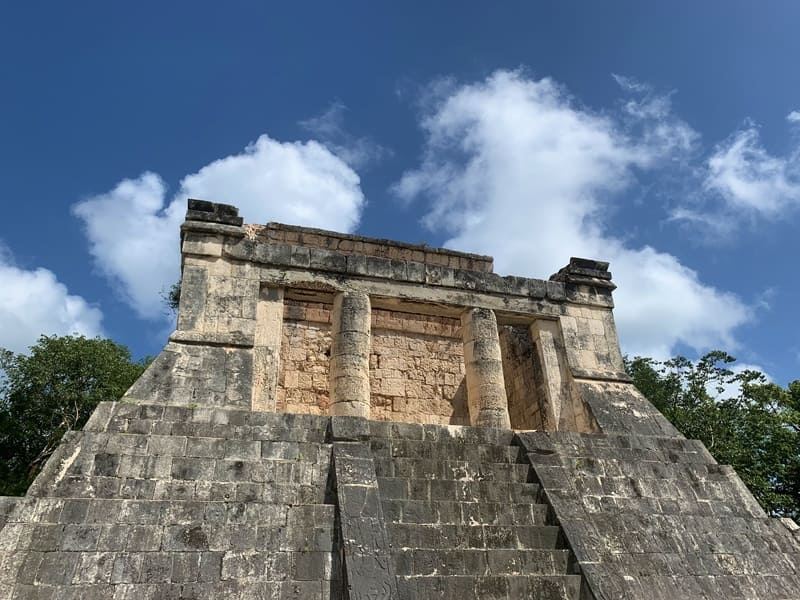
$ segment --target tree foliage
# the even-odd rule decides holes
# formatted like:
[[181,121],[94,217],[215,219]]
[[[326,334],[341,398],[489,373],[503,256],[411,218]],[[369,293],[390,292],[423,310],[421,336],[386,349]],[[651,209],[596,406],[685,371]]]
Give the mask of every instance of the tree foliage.
[[695,362],[680,356],[663,362],[641,357],[626,361],[626,368],[639,390],[687,437],[701,440],[719,463],[731,465],[766,510],[773,515],[800,517],[800,380],[792,382],[785,388],[767,381],[762,373],[749,370],[734,372],[726,367],[736,359],[723,352],[714,350]]
[[27,355],[0,349],[0,495],[15,495],[24,493],[28,486],[67,430],[81,428],[99,401],[119,399],[143,371],[147,361],[133,362],[128,348],[107,339],[91,339],[81,336],[42,336]]
[[172,315],[177,314],[180,302],[181,286],[181,282],[180,278],[177,282],[173,283],[167,291],[162,291],[161,296],[163,301]]

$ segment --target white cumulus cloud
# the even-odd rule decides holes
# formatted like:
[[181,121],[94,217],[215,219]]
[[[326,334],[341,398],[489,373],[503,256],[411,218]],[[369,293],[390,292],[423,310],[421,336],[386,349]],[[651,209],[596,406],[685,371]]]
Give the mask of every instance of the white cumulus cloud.
[[275,221],[351,232],[358,224],[365,201],[358,176],[344,161],[318,142],[279,142],[264,134],[239,153],[219,159],[184,177],[176,193],[168,197],[166,185],[157,174],[147,172],[134,179],[123,180],[108,192],[81,201],[73,207],[74,212],[84,223],[92,255],[98,267],[117,287],[122,296],[140,317],[154,319],[163,318],[164,310],[160,294],[179,278],[179,227],[185,215],[187,197],[192,197],[236,205],[247,223]]
[[735,133],[717,147],[708,160],[705,187],[721,196],[730,217],[736,214],[743,216],[759,215],[770,218],[778,218],[787,209],[800,206],[800,156],[793,154],[786,156],[772,156],[760,142],[758,129],[751,124]]
[[16,352],[24,352],[42,335],[59,335],[80,334],[92,337],[102,334],[102,312],[88,303],[82,297],[70,294],[66,286],[50,271],[43,268],[25,269],[15,265],[10,254],[0,247],[0,347]]
[[[748,310],[736,296],[703,283],[697,273],[672,256],[648,246],[632,247],[607,230],[605,216],[615,208],[621,192],[633,186],[636,169],[653,169],[689,153],[698,134],[671,113],[667,98],[651,95],[624,105],[619,115],[599,114],[577,105],[564,89],[549,79],[534,80],[518,72],[498,71],[482,82],[450,88],[433,103],[422,123],[427,147],[419,167],[404,174],[393,190],[406,201],[422,197],[429,202],[424,222],[431,228],[449,233],[448,247],[494,255],[498,272],[546,277],[568,262],[570,255],[609,260],[618,289],[615,293],[617,320],[625,352],[667,358],[679,342],[701,350],[716,346],[735,347],[734,330],[746,320]],[[622,87],[631,92],[648,91],[627,79]]]

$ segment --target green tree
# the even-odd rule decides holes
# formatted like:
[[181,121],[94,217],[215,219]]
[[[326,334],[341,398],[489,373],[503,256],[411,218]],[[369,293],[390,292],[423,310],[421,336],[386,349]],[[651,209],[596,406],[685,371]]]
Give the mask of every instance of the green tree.
[[42,336],[27,354],[16,354],[0,348],[0,495],[16,495],[23,494],[45,461],[55,449],[66,430],[81,428],[99,401],[119,399],[144,370],[147,361],[133,362],[128,348],[107,339],[91,339],[81,336]]
[[719,463],[731,465],[767,511],[774,515],[800,517],[800,381],[793,381],[787,388],[768,382],[762,373],[748,370],[736,373],[727,368],[735,359],[724,352],[716,351],[707,354],[695,363],[681,356],[662,362],[640,356],[626,362],[626,368],[638,388],[686,437],[701,440]]
[[161,296],[163,301],[169,310],[171,314],[175,315],[178,311],[180,302],[181,286],[181,279],[170,286],[169,290],[162,291]]

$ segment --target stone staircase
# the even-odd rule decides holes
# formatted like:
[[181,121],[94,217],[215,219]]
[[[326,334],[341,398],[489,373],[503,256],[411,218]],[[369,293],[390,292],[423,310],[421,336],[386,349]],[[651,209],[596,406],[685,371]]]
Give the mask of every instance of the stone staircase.
[[579,600],[582,584],[561,529],[556,524],[520,448],[512,445],[513,432],[496,429],[409,424],[211,408],[103,403],[82,431],[68,433],[24,498],[0,498],[0,598],[145,600],[225,598],[334,600],[368,598],[442,598]]
[[372,450],[399,598],[519,599],[523,598],[579,600],[581,577],[572,570],[572,559],[559,527],[553,524],[548,506],[540,502],[540,487],[531,480],[531,471],[517,447],[511,445],[513,433],[509,431],[466,427],[427,426],[373,421],[370,425]]
[[730,466],[717,464],[701,442],[677,437],[643,436],[624,434],[581,434],[569,432],[526,432],[516,438],[526,451],[568,538],[591,593],[598,599],[632,599],[797,600],[800,596],[800,530],[793,521],[768,517]]
[[232,598],[333,599],[342,597],[338,558],[334,553],[334,507],[325,496],[332,447],[325,443],[327,419],[301,415],[283,415],[232,410],[110,403],[101,405],[83,431],[69,433],[25,498],[5,501],[5,525],[0,532],[0,597],[18,599],[112,598],[116,600]]

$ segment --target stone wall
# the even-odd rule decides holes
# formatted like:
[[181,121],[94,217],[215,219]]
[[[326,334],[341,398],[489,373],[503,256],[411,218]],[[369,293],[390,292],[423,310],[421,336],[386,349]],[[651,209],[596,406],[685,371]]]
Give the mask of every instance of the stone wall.
[[258,282],[244,278],[240,272],[222,261],[209,261],[193,259],[183,266],[178,330],[190,331],[218,339],[225,338],[235,340],[243,340],[252,338],[254,331]]
[[278,412],[285,412],[322,415],[327,414],[330,402],[329,393],[329,370],[331,339],[331,304],[308,302],[285,299],[284,304],[284,317],[279,367],[276,408]]
[[597,375],[615,375],[624,371],[624,367],[616,330],[611,311],[589,306],[567,306],[564,315],[560,318],[568,361],[576,375],[586,374]]
[[[380,420],[445,424],[469,424],[464,384],[464,364],[459,320],[378,309],[373,309],[370,358],[371,417]],[[275,411],[305,414],[328,414],[330,405],[329,376],[332,308],[330,304],[285,299]]]
[[543,396],[535,376],[534,357],[534,351],[529,328],[524,326],[502,326],[499,330],[503,364],[503,371],[509,408],[509,415],[512,428],[517,429],[542,429],[545,425],[541,404]]
[[370,357],[371,419],[442,424],[469,424],[464,383],[465,371],[459,321],[455,319],[377,309],[372,310],[372,343]]
[[431,247],[421,244],[406,244],[391,240],[379,239],[295,226],[278,223],[270,223],[266,225],[244,225],[250,239],[292,244],[335,251],[344,255],[361,255],[401,261],[411,261],[423,264],[489,273],[493,270],[493,257]]
[[196,405],[222,407],[249,408],[251,404],[252,370],[252,350],[241,348],[187,344],[171,341],[148,367],[140,378],[129,388],[124,397],[126,401],[139,402],[146,399],[152,402],[177,405]]
[[[509,427],[511,408],[514,427],[596,431],[594,412],[618,401],[598,401],[591,386],[616,381],[615,391],[629,390],[630,383],[623,370],[612,313],[612,282],[607,263],[576,258],[548,280],[496,275],[490,257],[282,224],[244,225],[235,207],[192,200],[181,230],[183,279],[178,325],[167,348],[126,396],[126,400],[245,407],[254,410],[343,414],[343,401],[360,415],[383,419],[456,423]],[[346,325],[365,328],[342,336],[343,356],[330,347],[337,344],[334,334],[341,322],[329,308],[347,295],[367,308]],[[496,323],[530,331],[533,353],[528,362],[528,346],[500,345]],[[422,317],[403,317],[404,323],[370,323],[370,308]],[[632,420],[652,420],[647,403],[629,393]],[[466,315],[480,319],[482,326],[457,332],[457,322]],[[298,300],[328,304],[328,308],[297,307]],[[220,361],[231,367],[218,374],[207,366]],[[396,369],[377,362],[378,356],[402,365]],[[362,333],[367,334],[359,348],[347,346]],[[479,421],[480,412],[495,414],[497,421]],[[436,332],[434,324],[450,323],[448,332]],[[460,392],[462,375],[473,382]],[[465,361],[465,348],[479,352]],[[477,331],[480,339],[465,339]]]

